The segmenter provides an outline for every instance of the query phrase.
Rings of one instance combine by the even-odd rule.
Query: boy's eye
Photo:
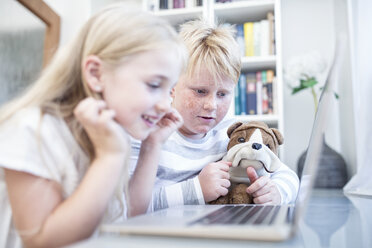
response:
[[[239,137],[238,140],[239,143],[244,143],[245,142],[245,138],[241,137]]]
[[[220,97],[223,97],[227,94],[223,92],[220,92],[216,94]]]
[[[207,92],[204,90],[198,89],[195,91],[199,94],[204,94]]]

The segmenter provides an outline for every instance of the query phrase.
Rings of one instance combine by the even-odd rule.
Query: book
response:
[[[247,114],[246,106],[246,76],[243,74],[241,74],[239,80],[239,90],[240,108],[240,114],[244,115]]]
[[[268,12],[267,15],[269,35],[269,53],[270,55],[274,55],[275,53],[275,31],[274,14],[272,12]]]
[[[185,0],[174,0],[173,3],[173,8],[185,8]]]
[[[253,32],[253,22],[247,22],[243,24],[244,31],[245,47],[245,56],[254,56],[254,49]]]
[[[168,9],[168,0],[159,0],[159,9]]]
[[[239,115],[241,114],[240,103],[240,88],[239,83],[238,81],[238,85],[235,86],[234,91],[234,111],[235,115]]]
[[[256,74],[256,105],[257,115],[262,115],[262,84],[261,75],[261,71],[257,71]]]
[[[268,103],[269,105],[268,95],[267,82],[266,75],[266,71],[262,71],[261,73],[262,87],[262,114],[268,114]]]
[[[268,20],[265,19],[260,21],[261,26],[260,33],[260,47],[261,45],[260,54],[262,56],[268,56],[269,54],[269,24]]]
[[[260,56],[261,54],[261,23],[259,22],[254,22],[253,27],[253,34],[254,52],[254,56]]]
[[[266,75],[267,82],[266,83],[268,98],[268,114],[273,114],[273,89],[274,71],[272,70],[267,70]]]
[[[256,75],[254,72],[250,72],[246,74],[246,80],[247,84],[246,91],[247,97],[246,98],[247,106],[247,114],[252,115],[258,114],[257,113],[256,86]]]
[[[277,90],[277,80],[276,76],[274,76],[272,86],[273,84],[272,91],[273,92],[272,94],[273,102],[272,100],[273,104],[272,102],[273,108],[273,113],[276,114],[278,113],[278,107]]]
[[[239,46],[241,52],[241,56],[245,56],[245,44],[244,31],[243,24],[240,24],[236,25],[236,40]]]

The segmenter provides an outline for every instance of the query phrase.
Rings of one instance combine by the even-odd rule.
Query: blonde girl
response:
[[[127,159],[129,152],[129,136],[143,141],[140,153],[152,154],[151,159],[156,160],[162,144],[170,134],[182,124],[181,116],[170,107],[169,94],[186,62],[186,51],[173,29],[160,19],[144,13],[127,13],[124,6],[116,5],[107,8],[93,16],[84,26],[75,40],[58,53],[33,86],[23,95],[1,108],[0,116],[0,247],[52,247],[61,246],[87,238],[95,232],[102,221],[114,221],[126,215],[131,216],[145,212],[148,207],[157,166],[148,166],[146,159],[139,158],[137,168],[129,184],[129,189],[124,200],[123,190],[127,184]],[[128,197],[135,196],[135,200],[128,201]]]

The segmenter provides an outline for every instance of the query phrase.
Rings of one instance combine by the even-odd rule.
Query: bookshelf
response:
[[[242,74],[270,70],[274,71],[275,79],[273,83],[275,107],[273,113],[267,114],[259,114],[249,115],[245,114],[239,115],[235,115],[235,102],[233,98],[228,114],[234,116],[239,120],[245,122],[253,120],[258,120],[266,122],[269,126],[278,128],[284,136],[283,103],[283,88],[282,69],[281,46],[281,0],[243,0],[219,3],[214,0],[202,0],[202,6],[196,6],[196,1],[191,0],[194,4],[186,6],[185,3],[185,8],[169,9],[161,9],[153,5],[158,5],[160,0],[143,0],[143,6],[145,10],[152,9],[155,14],[166,19],[174,26],[178,29],[178,25],[186,21],[202,17],[211,22],[227,23],[239,25],[248,22],[259,22],[268,18],[268,13],[272,12],[275,20],[274,25],[275,52],[259,56],[246,56],[242,57]],[[283,159],[283,146],[279,151],[281,159]]]

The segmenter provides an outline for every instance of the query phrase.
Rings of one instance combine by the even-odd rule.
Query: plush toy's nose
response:
[[[253,149],[258,150],[262,148],[262,145],[258,143],[253,143],[252,146]]]

